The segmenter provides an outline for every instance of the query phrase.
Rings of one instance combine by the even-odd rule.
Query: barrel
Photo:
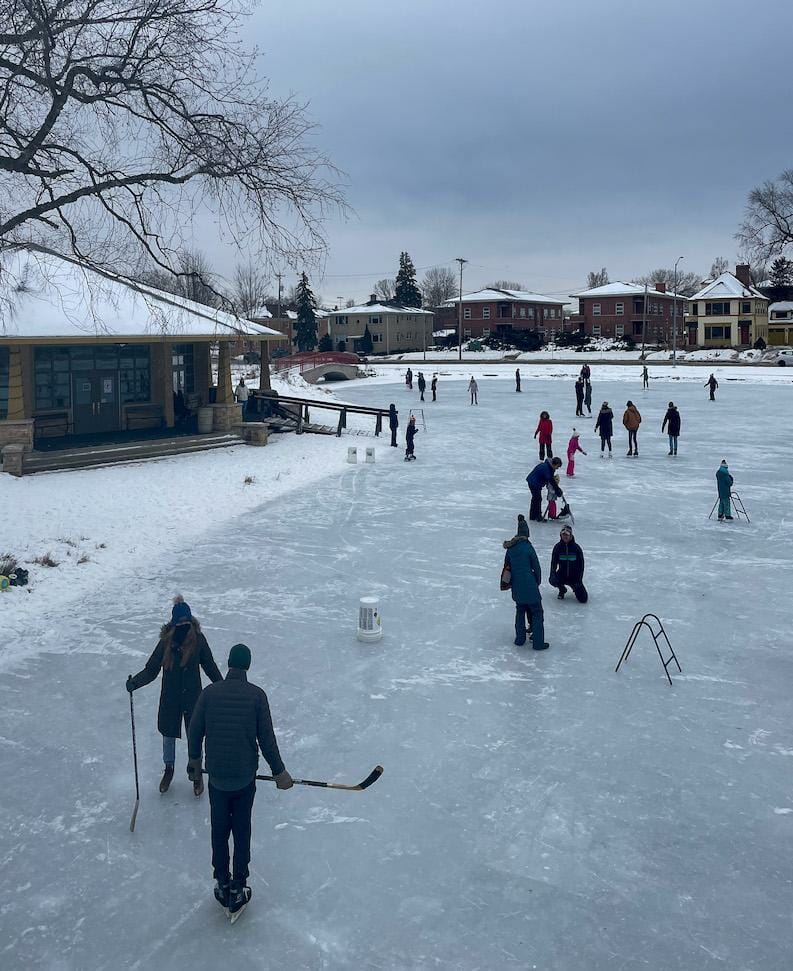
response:
[[[197,414],[197,426],[199,434],[207,434],[212,432],[213,428],[213,408],[210,406],[203,406],[198,409]]]

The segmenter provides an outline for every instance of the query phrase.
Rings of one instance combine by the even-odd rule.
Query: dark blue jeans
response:
[[[530,618],[533,644],[540,646],[544,644],[544,615],[541,603],[531,604],[521,604],[515,603],[515,639],[518,644],[524,644],[526,639],[526,627],[527,617]]]
[[[228,883],[230,878],[230,869],[229,837],[233,834],[234,841],[233,864],[233,879],[242,883],[246,882],[249,872],[252,808],[256,792],[256,784],[255,780],[242,789],[233,791],[222,790],[213,786],[210,779],[209,790],[211,825],[212,861],[215,879],[223,883]]]

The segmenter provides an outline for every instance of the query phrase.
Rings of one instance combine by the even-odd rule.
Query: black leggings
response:
[[[611,441],[611,436],[606,437],[601,437],[601,452],[603,452],[605,448],[606,444],[608,444],[608,449],[611,453],[612,448]]]
[[[553,458],[552,447],[552,443],[544,444],[546,443],[539,443],[539,457],[542,462],[546,457],[547,453],[547,458],[551,459]]]

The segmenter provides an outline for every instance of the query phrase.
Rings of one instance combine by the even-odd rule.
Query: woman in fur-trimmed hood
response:
[[[210,648],[197,620],[193,617],[189,606],[180,595],[174,599],[171,622],[162,626],[158,643],[143,669],[127,681],[127,690],[131,692],[154,681],[162,669],[162,678],[158,717],[158,729],[163,737],[163,757],[165,772],[160,785],[160,792],[166,792],[173,776],[176,739],[181,737],[181,723],[187,729],[195,705],[202,690],[200,667],[212,683],[223,679],[215,662]],[[194,788],[197,796],[203,791],[203,783],[196,783]]]

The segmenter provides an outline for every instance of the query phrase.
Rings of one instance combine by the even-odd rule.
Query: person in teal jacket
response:
[[[530,622],[532,641],[534,650],[545,650],[549,645],[544,640],[544,616],[540,591],[541,575],[541,567],[535,550],[529,539],[528,523],[523,516],[518,515],[518,534],[503,544],[506,551],[504,565],[511,571],[511,588],[512,598],[515,603],[515,646],[525,645],[527,614]]]
[[[734,480],[728,469],[726,459],[723,459],[716,473],[717,485],[719,502],[718,503],[718,520],[732,520],[730,498],[731,500],[731,489]]]

